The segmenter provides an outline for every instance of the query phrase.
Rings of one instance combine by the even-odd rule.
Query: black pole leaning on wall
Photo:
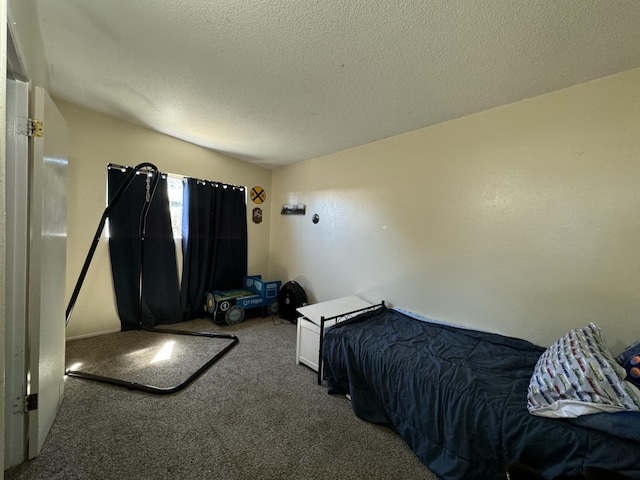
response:
[[[150,163],[141,163],[130,172],[105,209],[102,215],[98,226],[79,276],[75,286],[66,310],[66,314],[65,325],[68,326],[69,320],[83,284],[103,231],[107,219],[114,207],[131,184],[137,173],[145,168],[157,171],[157,167]]]

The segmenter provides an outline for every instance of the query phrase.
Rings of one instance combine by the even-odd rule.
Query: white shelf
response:
[[[328,301],[297,308],[297,311],[302,315],[315,324],[319,326],[321,322],[321,317],[329,318],[334,316],[339,315],[371,306],[369,302],[363,300],[356,296],[353,295]]]
[[[343,314],[349,313],[373,305],[353,295],[337,299],[297,308],[297,310],[302,316],[298,318],[297,329],[296,363],[306,365],[317,372],[320,358],[320,325],[322,317],[328,318]],[[335,323],[335,321],[325,322],[325,329]]]

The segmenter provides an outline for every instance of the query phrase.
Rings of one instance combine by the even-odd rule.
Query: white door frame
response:
[[[5,182],[6,214],[5,287],[5,356],[4,360],[5,380],[4,403],[4,451],[0,452],[4,458],[4,468],[7,469],[24,461],[27,454],[27,417],[25,413],[26,385],[26,338],[27,266],[28,224],[28,121],[29,85],[26,81],[22,64],[10,26],[11,22],[7,22],[6,124],[6,159]]]
[[[18,131],[26,127],[28,104],[28,83],[7,79],[7,149],[6,172],[6,210],[5,319],[5,468],[9,468],[24,461],[26,442],[25,424],[26,370],[26,343],[27,259],[28,231],[28,137]]]

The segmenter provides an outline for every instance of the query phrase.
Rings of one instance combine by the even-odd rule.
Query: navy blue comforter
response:
[[[517,460],[533,467],[547,478],[580,474],[585,466],[595,466],[619,471],[635,479],[640,479],[640,443],[577,424],[569,420],[541,418],[530,415],[527,409],[527,388],[533,368],[544,349],[520,339],[420,321],[381,306],[378,311],[361,315],[329,329],[323,342],[324,375],[330,393],[349,394],[355,414],[364,420],[388,426],[398,433],[427,467],[442,479],[505,479],[505,465]]]

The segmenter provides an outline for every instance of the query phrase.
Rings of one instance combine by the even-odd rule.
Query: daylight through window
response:
[[[182,177],[167,175],[168,196],[169,200],[170,212],[173,235],[174,238],[181,238],[182,234],[182,223],[183,201],[183,181]]]

